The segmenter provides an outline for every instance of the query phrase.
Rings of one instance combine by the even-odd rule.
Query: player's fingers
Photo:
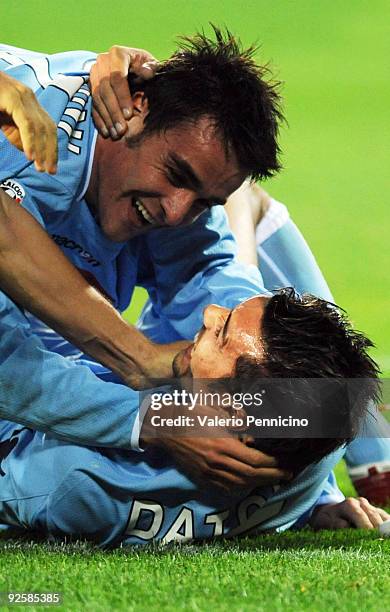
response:
[[[36,120],[34,136],[35,140],[35,162],[36,168],[40,171],[46,171],[55,174],[57,162],[57,137],[55,124],[48,118],[43,118],[41,117]]]
[[[52,119],[38,103],[35,97],[32,93],[24,96],[20,104],[15,104],[12,115],[12,119],[19,130],[22,147],[26,155],[29,159],[34,160],[37,170],[55,173],[57,164],[57,133],[56,126]]]
[[[222,478],[219,479],[209,478],[208,477],[207,481],[210,487],[214,487],[218,489],[227,495],[230,495],[234,486],[230,482],[226,481]]]
[[[37,139],[37,125],[41,120],[40,118],[44,111],[38,104],[34,95],[31,90],[23,90],[18,92],[19,94],[18,99],[14,99],[12,111],[12,119],[19,130],[24,151],[29,159],[36,159],[37,151],[39,147],[39,139]]]
[[[360,503],[357,499],[349,498],[340,505],[340,509],[339,516],[347,520],[354,526],[357,528],[368,529],[372,529],[374,526],[371,521],[364,509],[361,508]]]
[[[34,164],[37,171],[42,172],[45,170],[44,165],[45,135],[42,126],[34,121],[34,132],[33,136],[34,140]]]
[[[7,125],[3,123],[1,127],[1,129],[4,134],[12,145],[13,145],[20,150],[23,151],[23,145],[20,137],[20,133],[17,127],[13,125]]]
[[[257,473],[254,479],[257,486],[264,484],[272,484],[277,483],[282,481],[285,482],[289,481],[293,478],[293,474],[287,470],[283,470],[279,468],[256,468]]]
[[[103,80],[109,81],[110,73],[110,61],[107,53],[98,55],[96,63],[91,67],[90,74],[89,84],[91,92],[93,105],[92,110],[92,116],[99,133],[105,138],[111,136],[115,138],[117,137],[117,133],[115,131],[111,134],[110,130],[115,130],[111,118],[110,114],[101,95],[101,85]]]
[[[233,438],[223,439],[224,443],[223,449],[223,453],[253,467],[277,467],[278,463],[276,459],[256,449],[251,448],[241,443],[240,441]]]
[[[121,71],[115,70],[111,72],[110,80],[111,86],[115,96],[116,104],[110,111],[115,121],[121,123],[125,120],[129,120],[133,113],[133,105],[127,75],[123,75]]]
[[[111,119],[98,95],[96,88],[92,87],[92,83],[89,84],[92,98],[92,116],[94,124],[100,134],[103,138],[107,138],[111,135],[109,131],[112,126]],[[106,124],[104,119],[107,119],[108,124]]]
[[[105,124],[97,111],[93,105],[92,108],[92,116],[95,126],[102,137],[106,139],[110,136],[109,130],[107,128]]]
[[[94,110],[99,116],[105,127],[104,131],[102,135],[107,136],[111,136],[115,141],[119,136],[112,122],[110,114],[100,93],[101,85],[99,91],[95,91],[93,94],[93,106]]]
[[[253,479],[249,479],[235,472],[221,468],[221,469],[214,468],[212,469],[208,468],[203,472],[201,481],[204,482],[205,478],[210,484],[211,482],[225,489],[232,494],[233,491],[240,492],[242,489],[255,488],[259,486],[280,483],[280,478],[273,475],[270,476],[267,474],[260,477],[258,475]]]
[[[234,458],[216,454],[216,455],[211,454],[208,459],[207,464],[213,471],[222,469],[235,476],[237,484],[244,487],[253,486],[259,486],[263,484],[276,483],[282,481],[287,480],[291,477],[290,473],[279,468],[269,467],[255,468],[245,463],[240,462]]]
[[[381,508],[377,508],[377,510],[382,520],[382,522],[389,520],[390,520],[390,514],[383,509]]]
[[[25,154],[27,158],[33,161],[35,158],[36,152],[36,148],[35,127],[33,118],[31,116],[27,117],[18,117],[18,112],[16,112],[15,122],[17,125],[20,137],[21,147]]]
[[[157,68],[158,64],[157,60],[148,52],[142,49],[127,48],[120,46],[114,46],[109,50],[110,68],[110,81],[112,89],[116,97],[118,108],[113,105],[111,109],[110,103],[105,100],[107,106],[114,121],[114,126],[117,121],[122,122],[123,118],[130,119],[133,113],[132,93],[129,88],[128,77],[129,72],[135,74],[140,81],[149,79],[153,77]]]
[[[379,509],[371,505],[366,498],[360,497],[358,499],[360,503],[361,508],[365,511],[372,525],[377,528],[381,525],[383,521],[379,512],[378,511]]]
[[[19,123],[19,130],[23,149],[27,157],[34,162],[37,171],[41,172],[45,170],[44,164],[45,152],[45,137],[44,128],[39,120],[33,115],[31,115],[28,120],[24,120]]]
[[[55,174],[57,170],[58,156],[58,148],[57,131],[57,127],[53,121],[52,127],[50,128],[47,136],[46,145],[45,167],[47,172],[51,174]]]
[[[112,126],[117,132],[118,136],[122,136],[127,129],[127,125],[122,113],[122,111],[118,101],[116,93],[113,88],[112,83],[112,74],[110,79],[105,78],[100,82],[99,96],[103,102],[108,114],[109,114]]]
[[[133,108],[129,87],[127,81],[127,77],[129,70],[131,60],[130,49],[124,48],[117,46],[113,46],[107,53],[103,53],[98,55],[96,62],[92,67],[90,73],[90,83],[93,102],[98,95],[102,100],[110,117],[110,124],[106,123],[106,117],[102,116],[106,129],[109,130],[117,123],[121,125],[131,117]],[[110,97],[106,97],[108,91]],[[127,52],[122,52],[123,48]]]
[[[206,477],[207,482],[212,482],[217,485],[226,489],[227,491],[232,490],[232,487],[239,490],[248,486],[247,482],[237,475],[225,470],[221,469],[215,469],[207,471],[202,479],[203,483]]]
[[[143,49],[115,46],[110,49],[111,63],[113,71],[119,71],[122,75],[127,77],[128,71],[135,75],[141,80],[148,80],[154,76],[158,67],[158,60],[150,53]]]
[[[140,63],[136,70],[131,67],[131,72],[133,72],[139,77],[135,80],[138,82],[148,80],[154,77],[157,71],[159,64],[157,60],[153,59],[149,59]]]

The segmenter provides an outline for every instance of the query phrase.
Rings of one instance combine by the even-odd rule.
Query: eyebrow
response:
[[[229,323],[234,309],[232,309],[229,314],[225,322],[225,324],[222,333],[222,344],[223,346],[226,342],[226,336],[228,329]]]
[[[170,153],[168,157],[167,163],[168,169],[172,172],[174,180],[179,180],[181,184],[185,187],[189,188],[194,191],[199,191],[203,189],[203,184],[201,180],[197,175],[191,165],[185,160],[180,157],[174,153]]]
[[[204,189],[204,185],[202,181],[196,173],[190,164],[175,153],[169,153],[166,166],[170,174],[170,179],[175,186],[189,189],[196,192],[202,191]],[[222,199],[216,196],[212,196],[207,199],[211,202],[219,205],[223,205],[226,203],[226,199]]]

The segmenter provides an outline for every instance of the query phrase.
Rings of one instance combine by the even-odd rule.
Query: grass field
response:
[[[77,612],[83,610],[92,611],[121,610],[141,612],[153,609],[163,610],[280,611],[362,610],[375,612],[390,608],[390,579],[388,573],[390,561],[390,539],[381,539],[376,531],[344,530],[333,532],[304,531],[222,542],[161,548],[135,549],[103,552],[84,543],[64,544],[43,544],[38,541],[0,539],[0,590],[47,592],[51,591],[63,593],[63,609]],[[353,494],[353,489],[347,479],[344,466],[338,466],[338,478],[346,494]],[[31,605],[30,610],[40,609]]]
[[[281,536],[271,535],[257,538],[199,546],[174,547],[164,550],[100,552],[82,544],[69,545],[65,548],[57,545],[42,546],[36,543],[27,543],[17,546],[1,546],[0,572],[3,584],[11,583],[13,591],[32,588],[36,591],[60,591],[63,595],[63,609],[96,611],[119,610],[135,611],[160,610],[176,610],[293,611],[362,610],[376,612],[390,607],[390,595],[387,575],[390,552],[390,540],[385,541],[373,533],[358,531],[352,533],[332,532],[320,535],[306,531],[298,535],[291,533]],[[31,605],[31,610],[40,609]]]
[[[262,44],[261,57],[272,60],[278,77],[284,81],[285,109],[289,124],[282,132],[284,172],[266,186],[275,197],[288,204],[325,272],[337,302],[348,310],[357,326],[373,338],[377,346],[374,353],[385,373],[390,373],[389,276],[388,154],[390,82],[385,68],[390,42],[387,31],[390,15],[390,4],[384,0],[346,0],[338,4],[319,0],[257,0],[213,2],[209,0],[146,0],[137,4],[123,1],[69,0],[64,5],[47,0],[12,0],[0,4],[3,43],[49,52],[81,48],[101,51],[116,43],[148,48],[158,57],[166,57],[173,49],[176,34],[188,34],[212,21],[230,26],[246,44],[258,39]],[[63,546],[0,539],[0,590],[62,591],[66,610],[214,610],[369,610],[390,609],[390,540],[381,540],[376,533],[354,531],[318,534],[307,531],[233,542],[153,550],[135,550],[104,553],[83,544]],[[144,298],[142,293],[137,293],[127,317],[134,321]],[[352,491],[341,465],[338,469],[342,486],[349,495]]]

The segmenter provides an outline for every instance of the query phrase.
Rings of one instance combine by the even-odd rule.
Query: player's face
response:
[[[245,178],[245,173],[239,169],[234,153],[226,154],[226,150],[213,128],[208,118],[203,118],[193,125],[187,124],[145,138],[129,149],[125,141],[111,142],[98,138],[91,181],[87,194],[87,199],[94,209],[104,234],[114,242],[122,242],[156,228],[189,224],[213,204],[223,204],[229,195],[238,188]]]
[[[265,307],[269,298],[261,296],[256,296],[238,305],[233,310],[214,305],[207,306],[204,311],[203,326],[194,339],[194,343],[176,356],[174,363],[174,369],[176,376],[185,376],[189,375],[199,379],[210,378],[226,378],[232,376],[238,357],[245,354],[257,360],[261,360],[264,354],[261,333],[261,323]]]

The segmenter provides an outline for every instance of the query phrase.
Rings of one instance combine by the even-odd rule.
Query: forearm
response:
[[[266,192],[257,185],[245,182],[240,188],[229,197],[225,208],[228,218],[230,228],[236,240],[237,246],[237,258],[241,263],[258,265],[257,251],[256,244],[255,233],[257,225],[269,206],[270,198]]]
[[[139,393],[123,385],[100,381],[87,367],[74,363],[55,353],[46,350],[38,337],[29,334],[23,315],[4,295],[0,301],[0,308],[4,316],[0,319],[0,418],[24,425],[32,429],[45,432],[77,444],[116,447],[138,450],[138,434],[137,419],[139,404]]]
[[[230,228],[236,240],[237,246],[237,258],[240,263],[257,265],[257,257],[255,237],[255,229],[252,216],[252,212],[249,203],[250,187],[245,183],[235,192],[228,198],[225,208],[228,218]]]
[[[133,326],[127,324],[106,299],[87,283],[32,216],[0,190],[0,286],[13,300],[31,312],[91,356],[111,369],[134,387],[138,387],[149,370],[151,363],[156,363],[159,355],[158,346],[153,344]],[[159,359],[160,370],[153,374],[157,376],[171,376],[169,347]]]

